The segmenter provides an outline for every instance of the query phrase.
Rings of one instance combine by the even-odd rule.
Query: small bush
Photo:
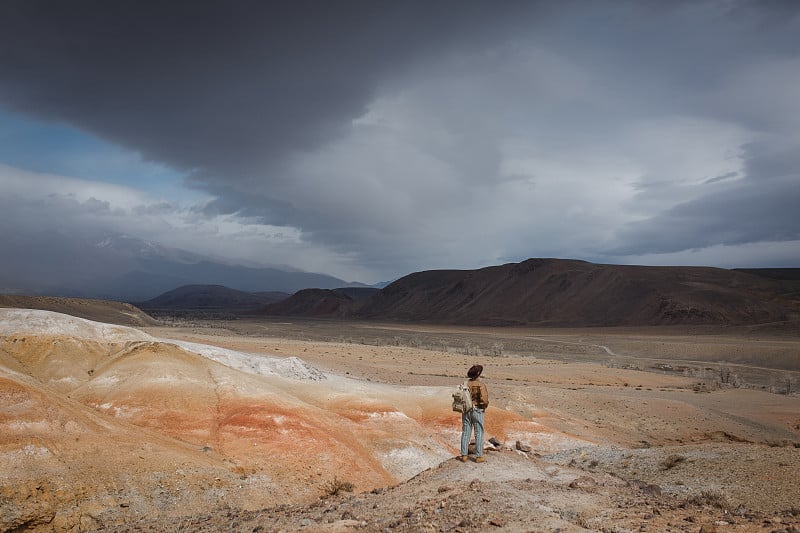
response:
[[[686,501],[690,504],[701,506],[709,506],[718,508],[724,510],[731,510],[731,504],[725,495],[721,491],[707,490],[703,490],[700,494],[689,497]]]
[[[328,497],[335,496],[342,492],[352,492],[354,489],[354,485],[352,482],[340,480],[335,476],[334,479],[326,483],[323,487],[324,495],[323,497]]]
[[[665,471],[673,468],[679,464],[686,461],[686,458],[687,457],[675,454],[671,454],[660,463],[660,468]]]

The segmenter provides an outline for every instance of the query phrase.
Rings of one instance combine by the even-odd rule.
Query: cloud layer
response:
[[[168,244],[253,260],[287,263],[348,278],[376,281],[427,268],[468,268],[537,256],[575,257],[596,261],[670,263],[683,258],[721,266],[798,266],[800,259],[800,71],[800,10],[793,2],[505,2],[394,2],[193,3],[190,9],[180,4],[21,1],[5,3],[0,12],[0,104],[11,112],[68,125],[183,173],[186,185],[209,199],[200,205],[178,207],[175,202],[126,200],[107,189],[85,194],[89,181],[62,180],[18,196],[17,209],[45,191],[71,200],[58,206],[105,226],[122,219],[128,232],[146,236],[174,234]],[[135,199],[146,192],[122,194]]]

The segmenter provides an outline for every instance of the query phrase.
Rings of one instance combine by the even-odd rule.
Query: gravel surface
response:
[[[408,532],[457,532],[486,531],[509,532],[648,532],[707,532],[800,531],[800,512],[762,513],[742,508],[732,508],[724,502],[707,497],[683,498],[665,494],[657,485],[628,481],[613,475],[557,464],[513,451],[491,452],[485,464],[461,463],[452,459],[402,484],[361,494],[337,494],[303,506],[286,506],[247,512],[230,509],[176,520],[168,527],[162,521],[144,520],[121,527],[113,527],[97,531],[150,532],[169,530],[260,532],[319,531]],[[623,455],[614,451],[594,448],[575,452],[593,452],[610,457]],[[550,458],[562,462],[570,458],[568,453],[559,453]]]

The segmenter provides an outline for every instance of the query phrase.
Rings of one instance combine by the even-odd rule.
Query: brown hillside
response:
[[[275,316],[297,316],[320,317],[342,317],[349,316],[355,308],[356,301],[345,293],[339,290],[317,289],[306,289],[300,291],[283,301],[265,306],[262,310],[263,314]]]
[[[136,307],[127,303],[114,301],[61,297],[12,295],[8,294],[0,294],[0,308],[37,309],[56,312],[90,320],[115,324],[141,327],[157,325],[157,321]]]
[[[266,314],[323,317],[346,316],[363,319],[390,320],[472,325],[604,326],[685,325],[730,325],[763,324],[794,320],[800,317],[800,302],[791,283],[737,271],[705,267],[663,267],[600,265],[577,260],[530,259],[521,263],[489,267],[477,270],[445,270],[414,273],[397,280],[365,301],[352,303],[340,300],[333,306],[331,291],[302,292],[265,310]]]

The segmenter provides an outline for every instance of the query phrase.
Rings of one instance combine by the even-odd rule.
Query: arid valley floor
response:
[[[135,329],[98,323],[45,311],[0,308],[0,531],[737,531],[799,531],[800,520],[800,333],[786,328],[527,329],[523,328],[470,328],[266,319],[176,321]],[[449,409],[450,392],[473,362],[482,362],[492,404],[486,413],[487,437],[498,443],[483,464],[455,462],[461,418]]]

